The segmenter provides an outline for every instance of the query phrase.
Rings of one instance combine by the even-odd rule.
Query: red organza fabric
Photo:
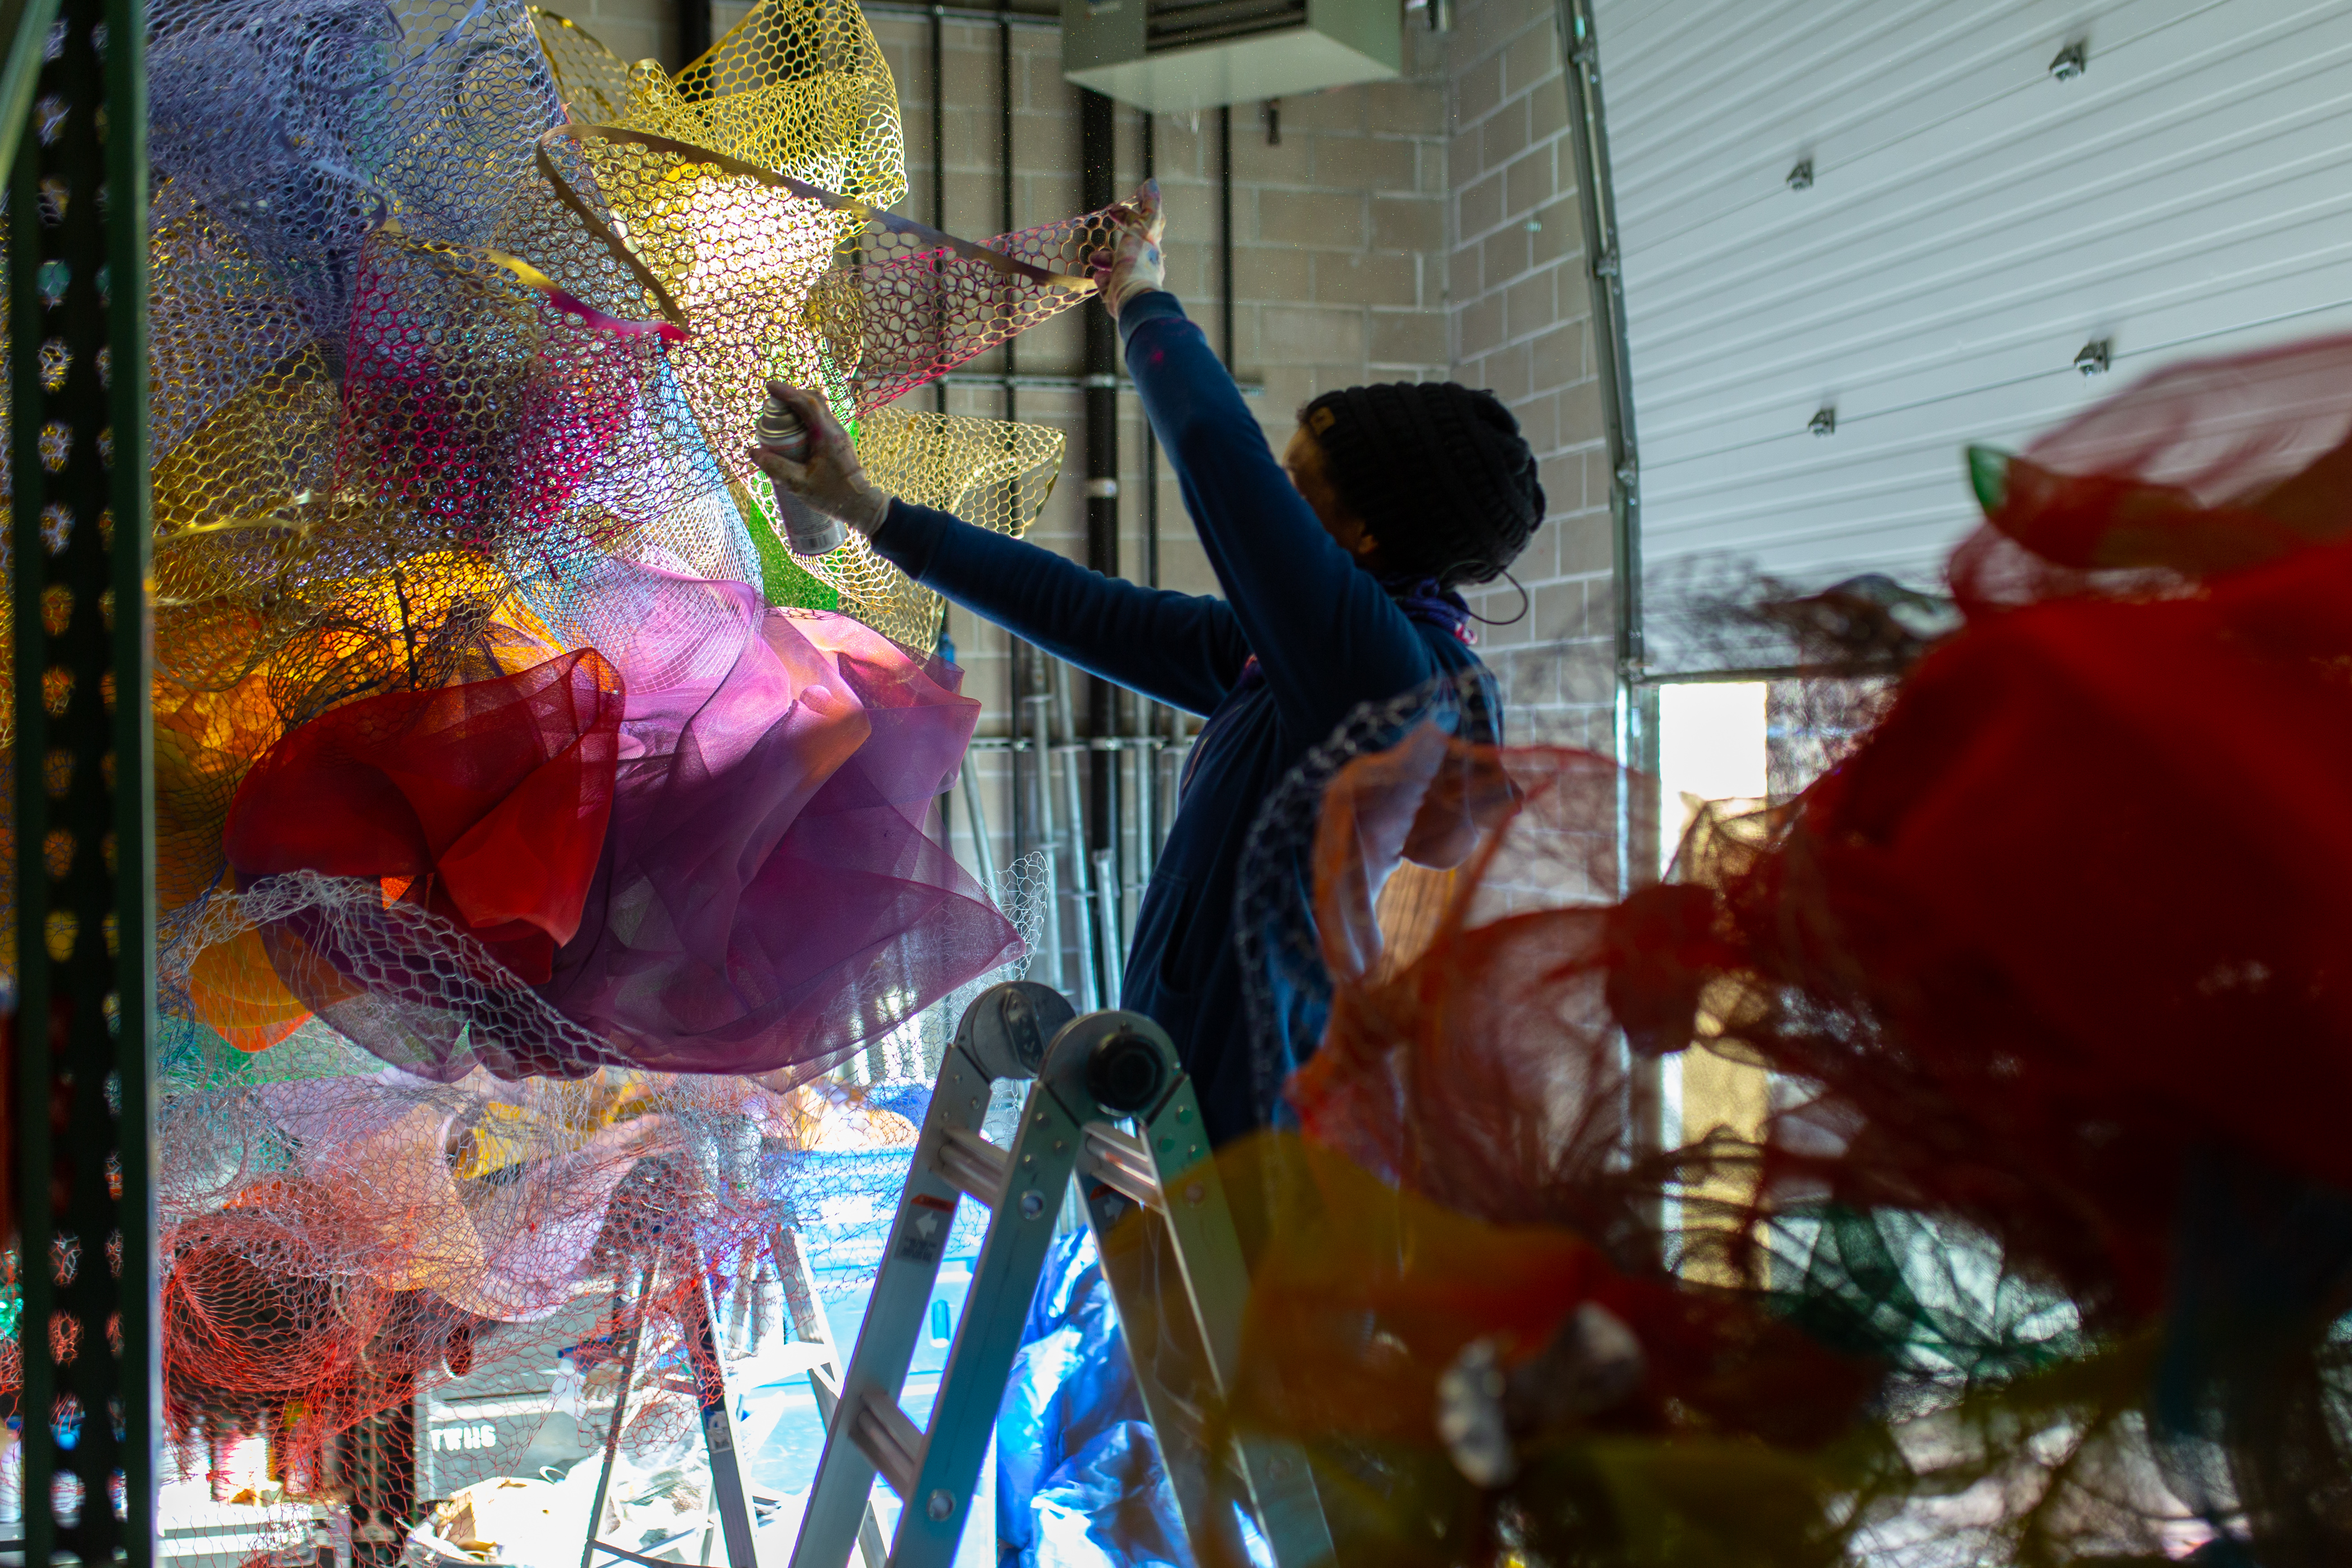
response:
[[[1322,1046],[1294,1078],[1287,1093],[1308,1135],[1434,1199],[1500,1222],[1551,1218],[1549,1201],[1574,1193],[1579,1204],[1615,1184],[1587,1186],[1622,1140],[1623,1072],[1609,1057],[1612,1025],[1603,997],[1608,918],[1601,900],[1614,887],[1615,764],[1588,753],[1546,749],[1508,752],[1464,744],[1424,724],[1394,749],[1351,761],[1325,790],[1313,860],[1318,934],[1334,982],[1331,1017]],[[1476,843],[1419,956],[1401,970],[1391,961],[1375,900],[1408,854]]]
[[[1334,997],[1323,1049],[1290,1083],[1318,1203],[1271,1247],[1252,1303],[1248,1415],[1313,1444],[1357,1445],[1318,1476],[1376,1475],[1416,1500],[1384,1515],[1386,1561],[1499,1560],[1506,1521],[1545,1560],[1628,1562],[1671,1537],[1686,1561],[2151,1562],[2225,1535],[2264,1563],[2343,1562],[2347,1460],[2339,1327],[2352,1269],[2352,1164],[2338,1126],[2352,1080],[2352,338],[2167,372],[2112,399],[2009,460],[1985,527],[1951,563],[1964,622],[1924,654],[1823,777],[1785,805],[1706,818],[1685,843],[1674,882],[1618,899],[1603,845],[1621,785],[1606,762],[1572,753],[1479,752],[1425,733],[1341,769],[1324,796],[1316,909]],[[1704,1049],[1771,1072],[1759,1125],[1653,1156],[1622,1041],[1638,1054]],[[1500,798],[1492,772],[1516,784],[1517,804],[1488,819],[1423,948],[1400,947],[1382,889],[1407,825],[1442,796]],[[1606,1308],[1641,1348],[1642,1391],[1612,1403],[1542,1402],[1580,1377],[1568,1325],[1587,1303]],[[1490,1409],[1521,1469],[1470,1498],[1462,1434],[1421,1414],[1449,1402]],[[1711,1395],[1707,1371],[1763,1364],[1782,1374],[1767,1401]],[[1747,1512],[1715,1519],[1705,1498],[1733,1495]],[[1770,1472],[1780,1500],[1740,1489]]]
[[[305,1007],[401,1068],[447,1080],[481,1062],[501,1076],[581,1073],[607,1063],[688,1072],[816,1074],[1020,952],[1014,930],[941,841],[933,805],[959,765],[979,711],[950,665],[920,662],[847,616],[768,608],[751,589],[611,560],[581,565],[551,611],[568,637],[591,619],[609,654],[572,653],[498,680],[353,702],[291,732],[244,780],[224,837],[247,921],[289,998],[250,973],[250,939],[228,922],[194,967],[191,986],[215,1016],[235,1009],[267,1043]],[[535,634],[505,630],[509,651]]]
[[[1751,1292],[1681,1277],[1662,1201],[1678,1163],[1637,1148],[1635,1089],[1610,1002],[1624,952],[1654,934],[1616,903],[1619,814],[1643,808],[1611,760],[1566,749],[1474,747],[1428,724],[1339,768],[1323,793],[1312,858],[1317,931],[1333,986],[1323,1043],[1286,1087],[1304,1139],[1274,1134],[1224,1153],[1227,1191],[1270,1197],[1244,1325],[1242,1376],[1227,1414],[1239,1429],[1296,1438],[1309,1455],[1342,1562],[1402,1564],[1509,1562],[1511,1547],[1543,1562],[1736,1563],[1835,1562],[1832,1496],[1866,1491],[1872,1479],[1835,1447],[1864,1419],[1884,1372],[1866,1347],[1821,1343]],[[1405,857],[1475,846],[1414,917],[1398,879],[1433,876]],[[1676,1554],[1648,1557],[1643,1543],[1677,1540]]]
[[[1752,1001],[1740,1038],[1780,1070],[1823,1084],[1864,1129],[1833,1170],[1848,1194],[1950,1208],[1995,1227],[2087,1299],[2145,1313],[2163,1298],[2184,1152],[2217,1140],[2339,1188],[2352,1183],[2334,1111],[2352,1085],[2352,830],[2339,804],[2352,758],[2352,340],[2336,339],[2157,375],[2045,437],[2011,463],[2003,501],[1952,563],[1969,624],[1921,663],[1856,751],[1800,801],[1785,834],[1760,854],[1730,849],[1707,872],[1722,888],[1730,970],[1780,1006]]]
[[[1977,612],[2082,595],[2132,597],[2184,589],[2206,578],[2343,538],[2352,523],[2343,502],[2352,485],[2352,412],[2344,391],[2352,363],[2352,336],[2305,342],[2254,354],[2188,363],[2156,374],[2037,439],[2007,466],[2003,491],[1982,530],[1955,551],[1948,574],[1962,607]]]
[[[344,706],[291,731],[261,758],[239,786],[223,831],[226,856],[241,886],[298,868],[397,884],[396,896],[457,922],[524,981],[547,980],[556,947],[575,935],[612,809],[623,700],[619,677],[594,651],[583,649],[505,678],[433,691],[394,692]]]
[[[2174,600],[2047,604],[1987,617],[1920,666],[1866,745],[1814,789],[1790,837],[1731,886],[1727,910],[1762,984],[1799,984],[1901,1042],[1899,1052],[1853,1050],[1809,1030],[1777,1030],[1763,1043],[1782,1068],[1864,1100],[1903,1182],[1923,1199],[2080,1194],[2126,1252],[2112,1258],[2126,1296],[2147,1306],[2162,1286],[2162,1257],[2144,1254],[2173,1198],[2169,1173],[2179,1148],[2213,1134],[2273,1152],[2317,1178],[2352,1186],[2352,1165],[2336,1129],[2352,1074],[2352,829],[2340,805],[2352,763],[2352,546],[2311,548]],[[2259,1058],[2232,1058],[2230,1042],[2262,1042]]]

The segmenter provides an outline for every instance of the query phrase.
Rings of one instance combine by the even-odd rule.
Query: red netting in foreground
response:
[[[1666,883],[1619,899],[1604,844],[1628,781],[1590,755],[1472,748],[1425,726],[1339,759],[1318,794],[1311,868],[1318,929],[1270,932],[1287,984],[1312,940],[1329,989],[1321,1050],[1288,1085],[1305,1135],[1229,1154],[1235,1190],[1270,1195],[1235,1422],[1306,1442],[1342,1528],[1341,1561],[1395,1563],[2106,1564],[2186,1559],[2319,1566],[2350,1552],[2352,1176],[2335,1122],[2352,1086],[2352,842],[2340,805],[2352,742],[2352,340],[2333,340],[2156,376],[2008,460],[1979,458],[1989,522],[1955,559],[1965,621],[1926,643],[1887,696],[1866,692],[1829,773],[1782,806],[1701,816]],[[1641,1059],[1664,1058],[1687,1142],[1654,1153]],[[1752,1114],[1724,1116],[1726,1075],[1744,1075]],[[1834,621],[1854,606],[1827,595],[1791,623]],[[1466,822],[1482,835],[1466,860],[1439,848]]]

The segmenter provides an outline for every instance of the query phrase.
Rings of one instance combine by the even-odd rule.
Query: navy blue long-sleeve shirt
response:
[[[1119,319],[1129,368],[1225,597],[1186,595],[1105,576],[1040,547],[965,523],[943,512],[895,500],[873,542],[878,552],[947,599],[1098,677],[1209,720],[1196,741],[1165,847],[1144,893],[1125,966],[1121,1005],[1149,1015],[1169,1030],[1199,1094],[1211,1138],[1221,1143],[1263,1122],[1244,1017],[1241,964],[1234,939],[1237,872],[1253,820],[1286,774],[1360,704],[1393,698],[1478,662],[1448,628],[1416,621],[1328,534],[1282,468],[1228,374],[1171,294],[1153,291],[1129,301]],[[1253,654],[1264,679],[1242,679]]]

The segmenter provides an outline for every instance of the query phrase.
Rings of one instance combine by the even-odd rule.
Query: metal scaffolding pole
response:
[[[1085,829],[1084,797],[1087,748],[1075,736],[1068,666],[1056,658],[1052,665],[1052,694],[1059,742],[1050,752],[1063,784],[1066,819],[1063,826],[1071,874],[1066,895],[1073,914],[1073,932],[1077,952],[1077,1005],[1082,1011],[1092,1011],[1100,1006],[1093,906],[1087,893],[1088,866]]]
[[[987,816],[983,807],[972,756],[967,753],[959,769],[968,828],[972,844],[975,871],[992,897],[1001,899],[1004,890],[998,886],[998,874]]]
[[[1123,951],[1120,891],[1114,854],[1107,848],[1093,853],[1094,892],[1096,896],[1097,923],[1101,941],[1102,963],[1102,990],[1114,1005],[1123,987]]]
[[[1058,990],[1065,989],[1057,863],[1060,852],[1053,796],[1053,757],[1050,717],[1051,693],[1029,693],[1023,698],[1034,735],[1031,750],[1034,759],[1039,842],[1043,846],[1045,930],[1041,936],[1043,966],[1036,978]]]

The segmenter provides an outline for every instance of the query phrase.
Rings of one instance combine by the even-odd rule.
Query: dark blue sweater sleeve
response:
[[[1232,609],[1219,599],[1151,589],[1099,574],[1025,541],[971,525],[943,512],[895,499],[872,542],[878,553],[950,601],[1095,675],[1175,707],[1205,716],[1231,689],[1250,653]]]
[[[1408,691],[1439,673],[1429,646],[1380,584],[1329,537],[1284,471],[1231,378],[1171,294],[1156,291],[1132,299],[1120,311],[1127,361],[1150,421],[1176,471],[1188,510],[1246,642],[1259,658],[1281,712],[1303,734],[1320,739],[1360,703]]]

